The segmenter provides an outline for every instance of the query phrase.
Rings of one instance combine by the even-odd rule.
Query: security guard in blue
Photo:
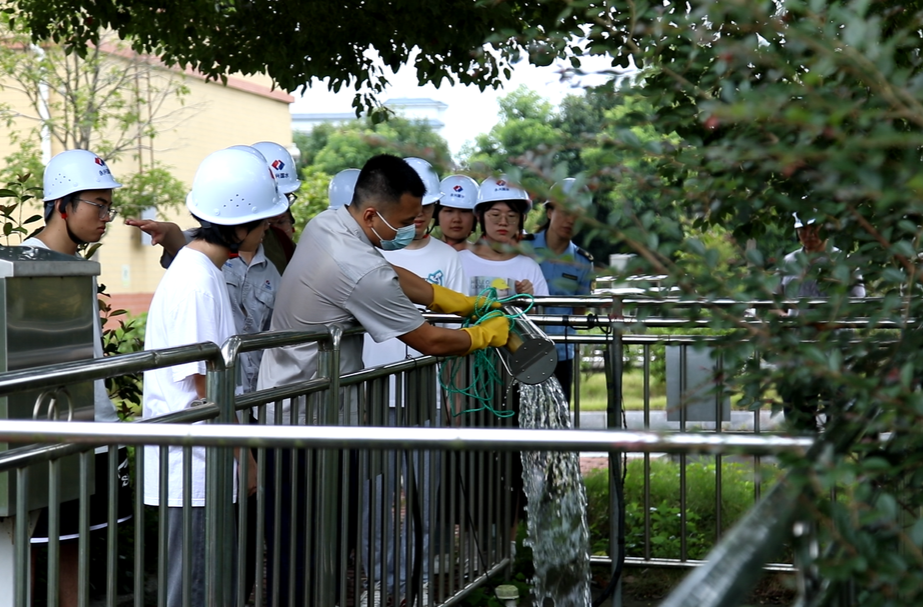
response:
[[[547,283],[550,296],[588,295],[591,291],[591,277],[593,269],[593,256],[572,242],[576,216],[566,211],[565,206],[548,200],[545,204],[545,219],[534,236],[527,236]],[[575,352],[575,344],[557,344],[558,361],[555,374],[569,403],[570,401]],[[585,314],[585,308],[546,307],[543,312],[552,315]],[[574,335],[576,330],[571,327],[548,326],[542,329],[549,335]],[[575,179],[569,178],[554,186],[553,191],[567,196],[574,185]]]

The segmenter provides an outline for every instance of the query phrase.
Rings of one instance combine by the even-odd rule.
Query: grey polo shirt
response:
[[[299,241],[296,251],[283,276],[276,298],[271,326],[272,330],[314,330],[336,323],[349,327],[361,325],[377,343],[406,334],[418,328],[425,322],[420,312],[401,290],[396,272],[371,243],[349,212],[348,207],[324,211],[308,223]],[[271,349],[264,352],[258,382],[259,390],[313,379],[317,374],[317,343]],[[362,353],[363,336],[344,337],[340,357],[340,374],[349,373],[363,369]]]

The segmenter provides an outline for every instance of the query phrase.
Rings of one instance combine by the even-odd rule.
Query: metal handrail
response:
[[[783,453],[803,454],[814,445],[814,438],[770,435],[663,433],[616,430],[534,430],[518,428],[447,428],[289,425],[277,426],[222,424],[197,425],[177,424],[133,424],[107,423],[77,424],[62,422],[9,420],[0,427],[0,442],[52,443],[66,441],[86,445],[105,445],[115,442],[136,445],[210,446],[263,448],[374,449],[513,451],[534,450],[563,451],[626,451],[656,453],[776,455]],[[0,472],[7,469],[5,459],[0,455]]]
[[[151,444],[220,447],[241,446],[271,448],[308,447],[318,449],[408,449],[492,451],[550,450],[695,454],[723,454],[774,455],[787,452],[803,455],[816,443],[813,439],[772,435],[706,434],[664,434],[628,431],[542,430],[463,428],[393,428],[322,426],[237,426],[226,423],[233,410],[328,389],[330,402],[335,404],[340,388],[441,362],[437,357],[422,357],[340,376],[329,371],[339,368],[339,339],[362,332],[362,327],[332,327],[310,332],[274,332],[234,337],[220,346],[209,343],[76,362],[0,374],[0,397],[14,392],[128,374],[195,361],[208,362],[210,379],[209,392],[217,402],[133,424],[76,424],[64,422],[9,420],[0,429],[0,441],[11,443],[61,443],[15,449],[0,455],[0,472],[21,468],[24,464],[50,460],[97,445],[116,444]],[[236,398],[227,390],[239,353],[307,342],[318,341],[323,358],[319,360],[319,378]],[[675,319],[615,320],[574,315],[529,315],[539,324],[568,324],[580,329],[579,322],[618,329],[620,344],[689,343],[691,337],[624,335],[634,323],[649,326],[690,326],[690,321]],[[748,557],[749,564],[765,562],[763,549],[784,531],[793,497],[779,489],[763,499],[745,520],[765,514],[766,535],[746,535],[754,550]],[[606,298],[539,298],[538,305],[560,305],[563,299],[583,307],[606,302]],[[704,302],[685,300],[638,300],[639,305],[660,304],[667,306],[700,305]],[[609,343],[612,336],[568,336],[568,343]],[[701,604],[718,605],[734,592],[726,586],[719,596],[699,597]],[[709,558],[715,564],[702,568],[702,575],[715,575],[715,568],[723,559],[719,550]],[[448,315],[426,315],[431,321],[458,322],[459,318]],[[714,304],[759,307],[759,302],[727,301]],[[187,423],[219,417],[224,423],[192,426]],[[856,319],[847,326],[870,326],[870,319]],[[608,302],[626,303],[630,301],[609,298]]]
[[[628,298],[623,297],[590,295],[569,297],[545,296],[528,297],[522,296],[509,301],[515,304],[526,304],[534,301],[535,305],[558,307],[608,307],[613,305],[645,307],[662,307],[679,308],[696,306],[721,307],[744,306],[748,308],[776,308],[780,306],[796,306],[805,305],[815,307],[830,303],[827,299],[807,299],[755,300],[745,301],[727,298],[710,300],[680,297],[646,298],[642,297]],[[880,303],[884,298],[878,297],[852,298],[848,298],[851,303]]]

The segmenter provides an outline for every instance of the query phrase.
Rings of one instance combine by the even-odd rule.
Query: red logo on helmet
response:
[[[95,157],[94,161],[97,165],[104,166],[105,166],[105,162],[100,158],[99,157]]]
[[[277,171],[281,171],[284,167],[285,165],[282,161],[277,159],[273,162],[271,166]]]
[[[463,187],[460,185],[455,185],[452,189],[456,192],[461,192],[463,191]]]
[[[502,187],[508,185],[506,184],[508,183],[501,179],[502,180],[497,180],[496,184],[498,187]]]

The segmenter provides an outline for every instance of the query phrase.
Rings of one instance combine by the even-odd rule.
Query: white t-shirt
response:
[[[236,332],[223,273],[204,253],[185,247],[178,252],[174,261],[164,275],[154,295],[148,314],[145,349],[152,350],[210,341],[220,346]],[[194,376],[206,374],[206,363],[199,361],[145,372],[143,390],[143,418],[149,418],[185,409],[198,398]],[[159,446],[146,446],[144,450],[145,464],[144,502],[148,505],[159,505]],[[182,484],[182,447],[169,447],[169,470],[168,507],[181,507],[183,499]],[[205,447],[194,447],[192,451],[192,506],[205,506]]]
[[[382,256],[393,265],[403,268],[421,277],[431,284],[436,284],[462,293],[466,292],[466,279],[457,251],[442,241],[427,236],[425,245],[418,249],[403,249],[396,251],[381,251]],[[363,349],[363,360],[365,367],[373,367],[420,356],[421,353],[403,343],[396,337],[377,343],[366,333]],[[393,377],[390,398],[390,405],[395,407],[395,393]]]
[[[94,420],[100,422],[116,422],[120,421],[114,404],[109,397],[104,380],[95,380],[94,385]],[[93,349],[94,357],[103,358],[101,328],[99,320],[93,323]],[[30,246],[50,250],[45,243],[34,236],[22,242],[21,246]],[[97,278],[94,276],[92,280],[92,291],[90,295],[95,303],[98,298]],[[105,447],[95,449],[97,453],[106,451]],[[76,255],[77,259],[83,259],[80,255]]]
[[[468,282],[467,295],[477,295],[488,287],[493,286],[497,289],[499,297],[503,297],[515,294],[515,281],[529,280],[532,284],[535,296],[549,296],[547,283],[539,265],[536,261],[523,255],[519,255],[509,260],[501,261],[489,260],[479,257],[469,250],[465,250],[458,253]]]

